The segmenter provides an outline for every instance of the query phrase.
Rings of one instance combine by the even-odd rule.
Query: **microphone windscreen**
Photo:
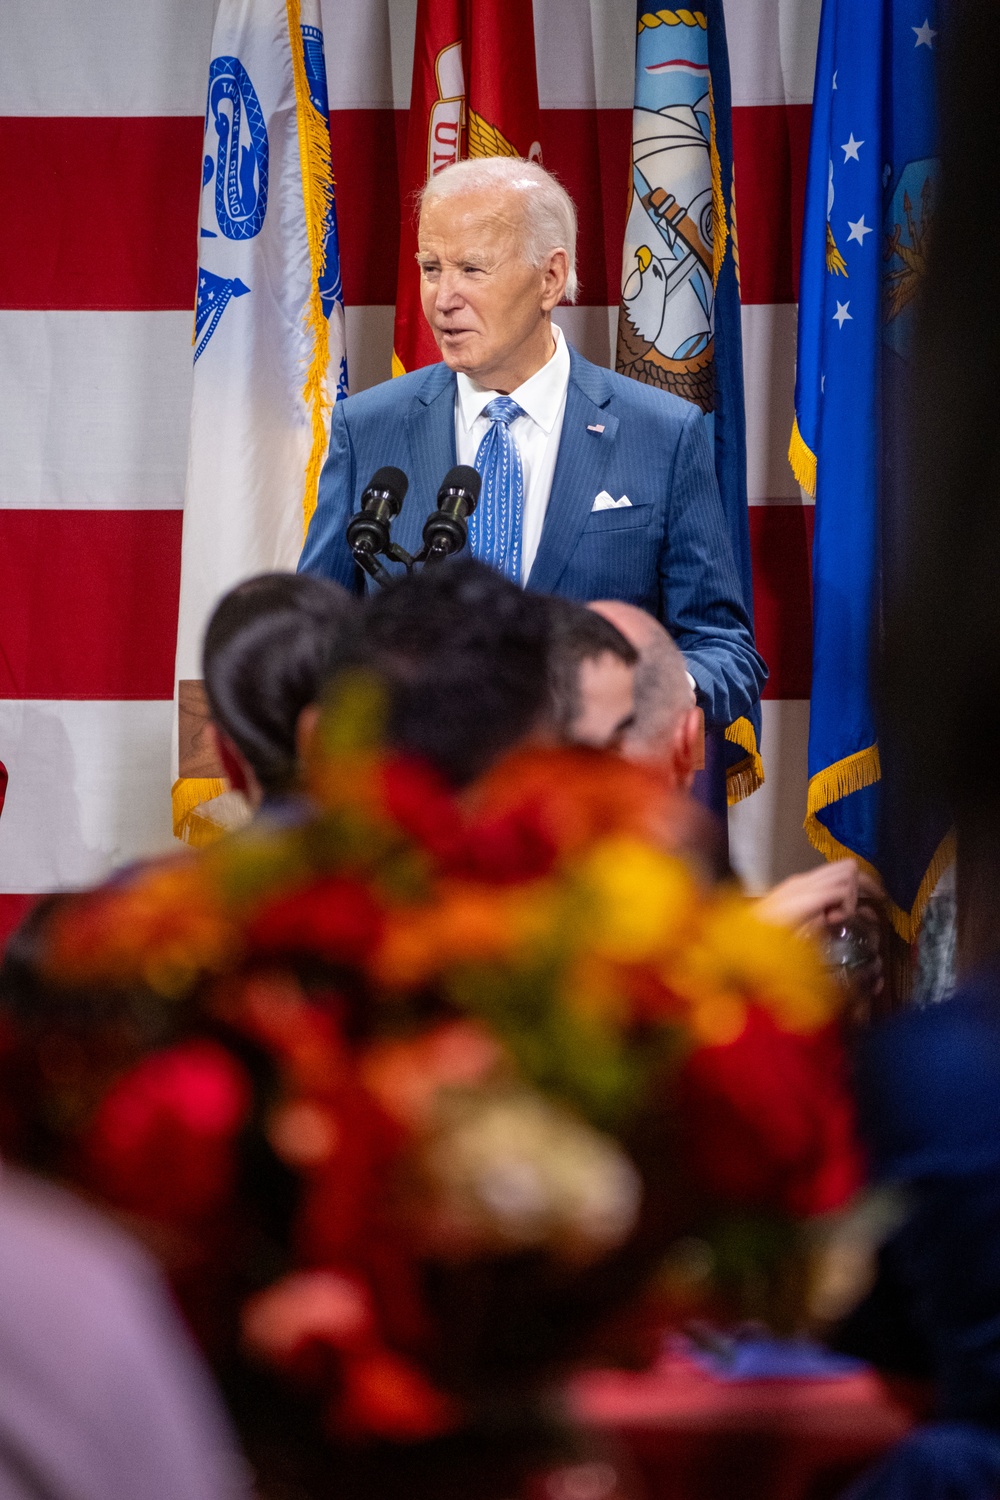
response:
[[[474,467],[467,465],[457,465],[447,473],[441,485],[441,490],[465,490],[470,494],[474,502],[477,502],[481,491],[482,479],[480,474]]]
[[[366,489],[386,490],[397,497],[401,503],[405,497],[409,482],[406,473],[397,467],[389,465],[381,467],[372,477]]]

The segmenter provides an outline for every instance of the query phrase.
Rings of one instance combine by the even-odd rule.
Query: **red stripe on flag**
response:
[[[732,111],[734,160],[742,301],[746,304],[788,303],[797,301],[799,267],[811,109],[810,105],[740,106]]]
[[[172,698],[180,570],[181,511],[177,510],[0,510],[0,698],[151,700]]]
[[[771,672],[762,697],[769,699],[804,699],[810,697],[812,633],[811,602],[811,564],[814,515],[813,506],[775,504],[750,507],[749,513],[757,645]]]
[[[0,117],[0,198],[5,216],[0,243],[0,307],[19,309],[61,309],[156,310],[192,307],[194,300],[201,153],[204,127],[201,118],[66,118]]]
[[[62,118],[0,117],[0,196],[6,216],[0,243],[0,306],[8,308],[142,310],[192,307],[198,242],[196,229],[203,125],[200,118]],[[795,300],[810,107],[754,106],[733,110],[743,299],[746,303]],[[407,112],[360,109],[334,112],[331,122],[345,297],[350,306],[394,303],[400,212],[399,171]],[[543,157],[574,197],[580,216],[579,269],[584,306],[614,305],[618,301],[627,194],[631,113],[627,110],[542,110]]]

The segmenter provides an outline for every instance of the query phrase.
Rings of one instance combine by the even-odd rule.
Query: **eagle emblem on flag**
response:
[[[637,89],[633,120],[632,168],[624,252],[616,366],[618,370],[686,398],[707,413],[715,409],[714,316],[717,241],[727,230],[713,190],[713,110],[705,17],[699,11],[677,10],[643,16],[637,42]]]

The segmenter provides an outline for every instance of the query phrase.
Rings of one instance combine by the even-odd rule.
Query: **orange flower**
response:
[[[428,904],[394,909],[387,915],[382,943],[372,962],[372,972],[379,981],[394,988],[419,988],[459,965],[517,961],[548,934],[555,916],[554,892],[547,882],[500,888],[472,882],[442,882],[437,888],[436,899]]]
[[[506,757],[475,786],[466,799],[472,829],[479,818],[486,822],[518,812],[541,828],[564,857],[588,846],[605,835],[649,836],[658,810],[668,794],[662,776],[653,768],[630,763],[619,758],[584,749],[529,748]]]
[[[54,918],[46,967],[51,978],[66,985],[111,982],[145,984],[163,995],[181,994],[199,972],[221,971],[240,950],[240,934],[222,905],[206,860],[184,856],[162,861],[121,885],[103,888],[79,899]]]

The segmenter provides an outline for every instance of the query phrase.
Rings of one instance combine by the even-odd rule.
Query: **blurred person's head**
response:
[[[700,715],[681,652],[663,625],[651,614],[636,606],[619,601],[598,601],[589,606],[590,611],[612,623],[637,652],[634,719],[622,738],[621,750],[629,759],[655,761],[671,769],[679,786],[690,787],[694,777],[702,731]]]
[[[555,733],[564,743],[607,749],[619,749],[633,722],[635,710],[634,680],[638,654],[615,626],[580,604],[554,596],[547,601],[550,624],[549,655],[549,687],[552,723]]]
[[[250,578],[229,591],[218,604],[207,626],[203,649],[203,677],[218,753],[232,787],[244,793],[252,806],[292,790],[297,783],[300,719],[317,701],[342,632],[357,612],[355,600],[342,587],[325,579],[305,574],[271,573]]]
[[[386,731],[390,745],[426,760],[454,787],[473,781],[508,750],[541,731],[547,722],[547,657],[548,621],[544,598],[526,592],[488,566],[472,558],[464,558],[403,577],[370,598],[356,631],[336,662],[336,670],[361,668],[381,682],[387,695]]]

